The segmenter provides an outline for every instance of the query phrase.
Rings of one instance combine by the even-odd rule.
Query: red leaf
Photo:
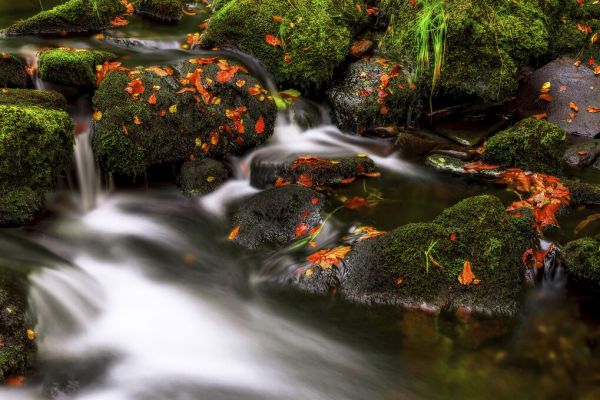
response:
[[[295,228],[295,237],[298,238],[304,235],[308,232],[308,225],[305,223],[299,223]]]
[[[258,135],[264,133],[265,128],[265,124],[263,116],[260,116],[256,123],[254,128]]]
[[[344,206],[349,209],[357,209],[363,207],[369,206],[370,204],[369,200],[364,197],[360,196],[355,196],[351,198],[350,198],[345,201],[344,202]]]
[[[311,176],[305,173],[302,173],[298,178],[297,183],[303,186],[308,187],[312,187],[313,185],[313,181]]]
[[[270,34],[266,34],[265,37],[265,41],[270,45],[275,47],[278,46],[282,46],[282,43],[280,39],[275,36]]]

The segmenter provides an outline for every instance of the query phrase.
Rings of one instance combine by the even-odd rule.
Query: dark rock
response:
[[[175,24],[179,22],[183,16],[181,0],[141,0],[136,5],[135,12],[143,17],[162,23],[169,24]]]
[[[0,87],[5,88],[27,88],[30,84],[29,76],[27,75],[23,61],[15,56],[4,53],[0,53]]]
[[[96,67],[107,61],[115,60],[116,55],[103,51],[67,48],[56,48],[42,51],[39,56],[39,75],[42,80],[55,84],[80,88],[94,88],[96,85]]]
[[[316,187],[340,185],[343,181],[378,172],[375,163],[368,156],[360,155],[350,157],[346,156],[335,158],[327,156],[322,157],[299,155],[294,155],[286,159],[266,160],[255,157],[251,164],[251,176],[250,180],[252,185],[259,188],[265,188],[273,185],[278,181],[282,184],[294,183],[298,182],[307,186]],[[310,185],[305,184],[309,181]],[[306,178],[307,182],[303,182]]]
[[[305,228],[305,233],[316,227],[321,223],[324,197],[316,191],[297,185],[290,185],[268,189],[251,197],[243,202],[233,217],[233,225],[239,228],[239,232],[233,241],[247,248],[256,249],[263,245],[284,245],[297,238],[297,229],[300,225]]]
[[[562,250],[565,267],[569,274],[577,279],[594,285],[600,288],[600,240],[588,237],[566,243]]]
[[[458,158],[446,155],[437,154],[433,154],[428,156],[425,162],[428,166],[433,168],[438,171],[463,176],[467,175],[476,178],[491,179],[498,178],[504,169],[500,168],[479,170],[471,170],[467,171],[467,167],[465,162]]]
[[[209,193],[213,191],[222,184],[229,178],[230,174],[227,168],[222,162],[215,160],[206,158],[200,160],[188,161],[184,163],[181,169],[178,181],[181,189],[185,194],[189,196]]]
[[[574,58],[563,57],[555,60],[534,72],[522,83],[517,95],[517,110],[524,117],[546,113],[548,121],[557,125],[569,133],[580,135],[592,138],[600,132],[600,113],[591,113],[587,111],[587,107],[598,107],[600,103],[600,85],[597,84],[598,80],[591,69],[584,65],[576,67]],[[552,101],[548,102],[540,99],[540,90],[545,82],[550,82],[551,86],[549,93],[552,97]],[[574,112],[569,105],[571,101],[579,108],[579,112]],[[571,113],[575,114],[572,118]]]
[[[561,178],[561,182],[571,191],[571,206],[577,206],[581,205],[588,206],[600,206],[600,184],[589,183],[569,178]]]
[[[565,164],[571,167],[577,167],[579,168],[591,165],[600,153],[600,140],[593,140],[573,145],[568,147],[564,155],[564,160]]]

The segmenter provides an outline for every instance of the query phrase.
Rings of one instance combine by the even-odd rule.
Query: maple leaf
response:
[[[266,43],[270,45],[275,47],[278,46],[282,47],[282,43],[280,39],[275,36],[270,34],[266,34],[265,37],[265,39]]]
[[[360,196],[354,196],[344,201],[344,206],[349,209],[357,209],[363,207],[369,206],[371,204],[369,200],[364,197]]]
[[[362,235],[358,238],[358,241],[361,241],[383,235],[385,233],[384,231],[380,231],[373,227],[369,226],[365,226],[357,228],[356,228],[353,233],[357,233]]]
[[[305,173],[303,173],[298,177],[297,182],[299,184],[306,187],[312,187],[313,185],[313,181],[311,176]]]
[[[351,250],[351,246],[339,246],[333,249],[326,249],[320,250],[307,257],[307,260],[310,261],[312,266],[319,266],[323,269],[330,269],[334,265],[339,264],[343,259]]]

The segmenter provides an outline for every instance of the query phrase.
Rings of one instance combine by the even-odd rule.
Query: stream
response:
[[[250,186],[248,168],[252,159],[269,160],[296,153],[348,155],[366,153],[384,171],[380,179],[368,180],[363,187],[344,188],[348,196],[360,191],[380,192],[383,201],[366,211],[342,210],[331,219],[319,239],[319,247],[332,242],[359,224],[389,230],[408,222],[429,221],[446,208],[467,197],[491,192],[507,202],[513,195],[499,186],[440,175],[395,153],[390,142],[344,135],[331,123],[323,106],[300,99],[294,111],[279,113],[275,134],[266,145],[244,156],[228,160],[235,176],[214,193],[190,200],[172,184],[140,179],[126,188],[98,172],[89,140],[91,115],[89,94],[69,100],[69,111],[77,125],[85,127],[77,136],[74,151],[76,174],[48,199],[48,214],[31,226],[0,231],[0,257],[10,259],[28,253],[41,267],[31,274],[30,307],[37,316],[38,364],[21,387],[0,386],[0,399],[153,400],[255,400],[295,400],[576,398],[571,385],[598,385],[597,370],[581,383],[572,374],[589,357],[585,348],[590,336],[600,340],[599,309],[584,291],[567,285],[563,270],[549,262],[543,282],[528,291],[521,316],[509,323],[432,315],[385,306],[368,307],[287,290],[272,290],[262,284],[277,273],[300,264],[311,251],[285,249],[262,252],[245,251],[228,241],[230,207],[258,190]],[[157,64],[187,58],[193,52],[179,49],[187,32],[193,32],[203,16],[187,17],[176,27],[157,27],[137,19],[105,40],[90,38],[0,38],[0,50],[24,55],[34,62],[37,50],[48,45],[105,49],[126,57],[126,66]],[[37,11],[41,4],[36,0],[0,1],[0,27]],[[559,219],[564,230],[548,233],[549,240],[574,239],[573,226],[593,212],[581,209]],[[123,37],[144,41],[145,46],[123,46]],[[254,72],[259,67],[250,60],[242,59]],[[46,8],[61,1],[43,1]],[[269,79],[265,72],[258,72],[264,81]]]

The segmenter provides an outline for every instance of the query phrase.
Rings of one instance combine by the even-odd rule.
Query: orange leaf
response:
[[[24,385],[25,377],[21,375],[12,375],[7,377],[4,381],[5,385],[16,387],[23,387]]]
[[[579,107],[573,102],[571,102],[573,101],[569,102],[569,108],[574,111],[577,112],[579,111]]]
[[[278,46],[282,46],[282,43],[280,39],[275,36],[270,34],[266,34],[265,37],[265,39],[266,43],[270,45],[275,47]]]
[[[308,187],[312,187],[313,185],[313,181],[311,176],[305,173],[302,173],[298,178],[297,183],[303,186]]]
[[[463,285],[469,285],[472,283],[474,283],[475,277],[471,269],[471,265],[469,260],[465,260],[462,272],[460,273],[458,277],[458,281]]]
[[[542,93],[544,94],[540,94],[539,99],[542,100],[549,102],[551,102],[553,100],[553,96],[547,93]]]
[[[261,115],[257,121],[254,128],[258,135],[264,133],[265,128],[265,124],[263,116]]]
[[[117,16],[111,22],[110,20],[110,25],[113,27],[120,27],[125,26],[129,24],[129,21],[121,17]]]
[[[360,196],[355,196],[351,198],[350,198],[345,201],[344,202],[344,206],[349,209],[357,209],[363,207],[369,206],[370,204],[369,200],[364,197]]]
[[[298,238],[304,235],[308,232],[308,225],[305,223],[299,223],[295,228],[295,237]]]
[[[546,119],[547,117],[547,113],[540,113],[542,114],[538,114],[532,115],[532,118],[540,120],[542,119]]]
[[[334,265],[340,263],[343,259],[351,250],[351,246],[340,246],[333,249],[324,249],[317,252],[307,257],[307,260],[310,261],[312,266],[319,266],[323,269],[330,269]]]
[[[311,200],[311,202],[314,206],[315,205],[319,203],[319,199],[317,197],[313,197]]]
[[[230,241],[233,241],[238,235],[240,230],[240,226],[236,226],[230,233],[228,237]]]
[[[157,97],[156,93],[152,93],[152,94],[148,99],[148,103],[152,105],[155,105],[157,102]]]
[[[282,23],[283,21],[283,17],[281,16],[272,16],[272,18],[273,22],[278,23]]]
[[[585,109],[590,113],[596,113],[600,112],[600,108],[599,107],[589,106]]]

